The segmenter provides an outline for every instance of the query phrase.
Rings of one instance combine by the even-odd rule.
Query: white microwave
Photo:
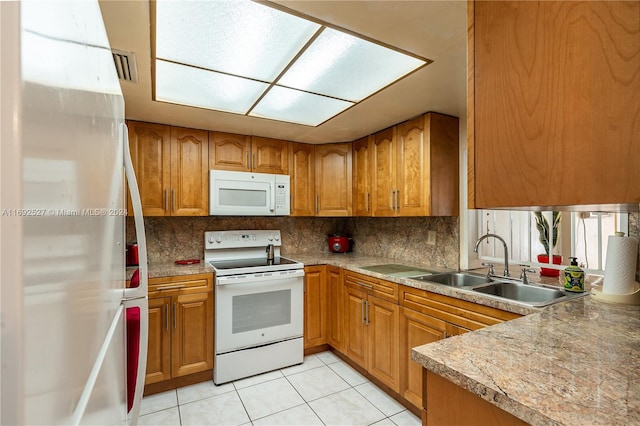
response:
[[[209,214],[219,216],[286,216],[290,214],[290,176],[286,175],[210,170],[210,179]]]

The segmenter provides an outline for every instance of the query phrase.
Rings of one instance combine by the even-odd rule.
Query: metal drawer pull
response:
[[[160,291],[167,290],[175,289],[179,289],[185,287],[185,285],[183,284],[181,285],[172,285],[157,287],[156,289]]]
[[[373,290],[374,287],[371,285],[360,282],[357,281],[356,284],[357,284],[368,289]]]
[[[174,329],[178,328],[177,327],[177,304],[178,303],[174,302]]]
[[[361,323],[363,323],[365,322],[364,315],[365,315],[364,310],[365,309],[364,306],[365,300],[363,299],[361,299]]]
[[[172,210],[175,211],[177,210],[176,205],[176,193],[175,189],[173,189],[171,190],[172,196]]]
[[[247,169],[251,169],[250,153],[247,153]]]
[[[164,191],[165,201],[164,206],[165,206],[164,208],[167,212],[169,209],[169,200],[168,189],[165,189]]]
[[[365,325],[368,326],[369,324],[369,302],[367,301],[365,301]]]

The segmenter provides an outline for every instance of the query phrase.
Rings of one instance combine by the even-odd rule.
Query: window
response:
[[[562,269],[570,264],[570,257],[576,257],[579,265],[589,273],[600,274],[604,273],[608,236],[618,231],[628,234],[628,213],[588,212],[557,212],[547,211],[538,213],[529,211],[478,210],[478,238],[487,233],[497,234],[505,240],[509,253],[509,262],[515,264],[524,264],[539,267],[544,266],[551,269]],[[477,254],[482,261],[504,263],[503,244],[494,238],[482,240]],[[547,254],[539,228],[538,223],[552,224],[556,218],[556,243],[554,247],[551,236],[548,237],[552,259],[541,257]],[[514,267],[511,275],[517,275]],[[552,230],[553,226],[548,224],[548,228]]]

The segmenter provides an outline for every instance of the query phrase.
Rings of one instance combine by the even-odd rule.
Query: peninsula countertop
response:
[[[415,348],[412,352],[412,359],[426,368],[521,419],[534,425],[625,425],[640,424],[640,307],[605,303],[586,297],[550,306],[539,312],[500,324]]]

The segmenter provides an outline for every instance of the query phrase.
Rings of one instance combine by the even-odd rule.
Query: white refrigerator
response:
[[[69,425],[136,425],[146,366],[147,335],[146,245],[138,192],[128,153],[127,133],[124,121],[124,102],[97,1],[69,2],[20,1],[0,3],[0,211],[1,398],[0,421],[2,425],[24,424]],[[125,288],[125,179],[130,190],[134,206],[141,279],[138,288]]]

